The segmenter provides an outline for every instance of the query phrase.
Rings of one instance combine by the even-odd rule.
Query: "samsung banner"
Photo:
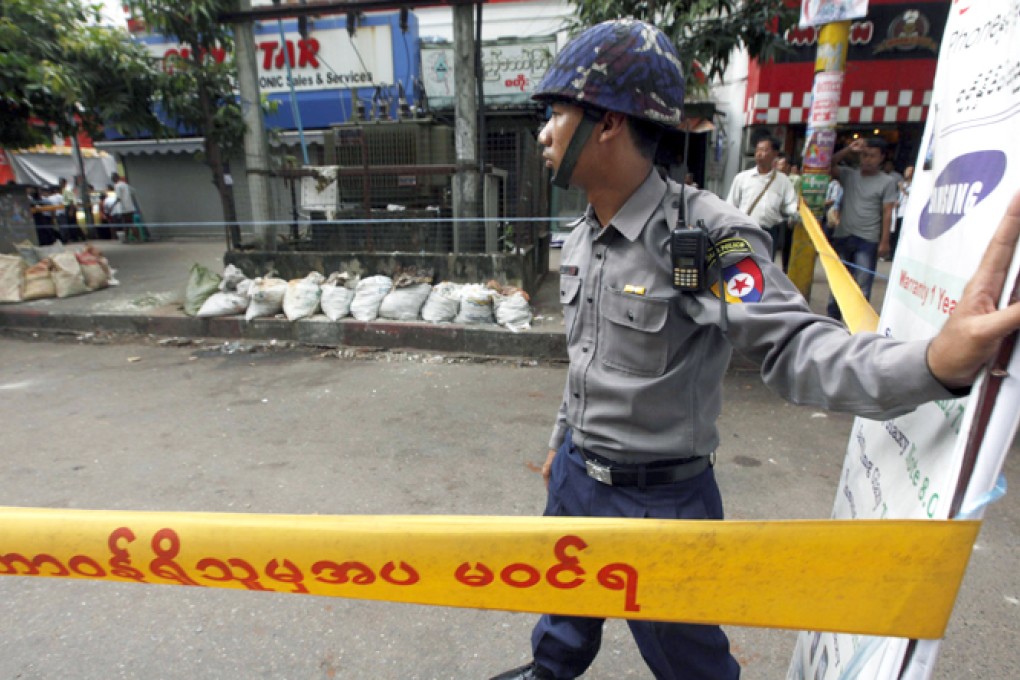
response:
[[[931,338],[951,314],[1020,181],[1020,97],[1020,0],[957,0],[952,4],[942,44],[931,104],[900,239],[879,324],[879,332],[901,339]],[[970,398],[929,403],[909,415],[884,422],[855,420],[833,509],[833,518],[877,519],[882,518],[941,519],[967,514],[978,518],[998,476],[1020,416],[1020,355],[1014,353],[995,396],[987,396],[988,377],[976,384]],[[802,633],[787,677],[800,680],[931,678],[939,642],[819,633]],[[1004,297],[1010,296],[1020,262],[1015,257]]]

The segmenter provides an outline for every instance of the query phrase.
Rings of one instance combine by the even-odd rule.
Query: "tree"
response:
[[[98,25],[99,9],[84,4],[81,0],[0,0],[0,145],[16,148],[52,141],[55,133],[70,137],[83,128],[93,138],[101,138],[104,127],[130,132],[160,127],[150,102],[160,73],[144,48],[130,40],[127,33]]]
[[[236,243],[236,215],[231,184],[227,180],[227,160],[243,148],[245,128],[240,101],[236,95],[236,69],[234,63],[233,37],[229,25],[219,23],[217,15],[236,10],[236,0],[126,0],[126,5],[141,18],[148,30],[179,41],[180,48],[164,62],[165,75],[160,84],[160,113],[179,130],[200,133],[204,138],[204,161],[210,168],[221,200],[224,216]]]
[[[697,75],[700,70],[708,81],[723,75],[734,49],[745,46],[752,58],[767,60],[786,48],[784,33],[796,20],[798,9],[786,0],[662,0],[658,3],[654,0],[576,0],[579,12],[568,22],[574,31],[606,20],[629,16],[653,23],[672,39],[678,50],[687,73]],[[689,79],[689,88],[699,86],[698,79]]]

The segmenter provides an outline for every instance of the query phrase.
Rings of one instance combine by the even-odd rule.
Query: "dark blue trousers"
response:
[[[721,496],[711,467],[694,478],[673,484],[650,486],[645,488],[605,486],[587,476],[583,458],[573,445],[569,433],[553,462],[545,515],[671,519],[723,519]],[[730,653],[728,640],[718,626],[640,621],[628,621],[629,626],[643,658],[658,680],[735,680],[740,674],[739,665]],[[599,651],[604,619],[543,615],[532,633],[533,659],[563,680],[579,677],[586,671]]]

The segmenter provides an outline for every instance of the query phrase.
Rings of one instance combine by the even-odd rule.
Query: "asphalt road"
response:
[[[431,355],[378,354],[358,359],[301,350],[243,352],[233,346],[169,347],[148,343],[99,345],[1,337],[0,342],[0,505],[106,509],[319,514],[538,514],[545,500],[538,470],[565,375],[563,366],[464,361]],[[484,678],[528,659],[531,615],[227,590],[10,577],[0,578],[0,678],[295,678],[395,679]],[[784,404],[769,393],[753,373],[727,375],[718,473],[730,519],[826,518],[829,514],[852,418]],[[948,679],[1020,677],[1020,580],[1016,575],[1020,504],[1009,495],[989,509],[934,677]],[[792,631],[729,628],[735,652],[750,680],[784,678],[795,635]],[[585,677],[595,680],[650,677],[622,621],[610,621],[599,659]],[[1007,461],[1007,478],[1017,479],[1017,461]]]

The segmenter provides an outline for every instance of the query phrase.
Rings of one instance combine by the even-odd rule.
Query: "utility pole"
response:
[[[830,178],[830,164],[835,144],[837,117],[845,69],[849,38],[850,20],[824,24],[819,33],[812,101],[808,122],[802,172],[802,197],[820,224],[824,211],[824,199]],[[793,235],[788,276],[804,296],[810,298],[817,254],[803,225],[798,224]]]
[[[276,251],[277,235],[269,203],[269,167],[268,146],[261,108],[253,28],[251,21],[242,21],[234,24],[235,48],[238,76],[238,85],[242,106],[242,113],[246,129],[244,139],[244,152],[247,175],[246,179],[251,203],[251,220],[256,223],[256,233],[265,251]],[[231,225],[233,246],[240,246],[240,231],[237,225]],[[240,10],[245,11],[251,10],[251,0],[240,0]]]
[[[457,172],[454,179],[453,204],[454,218],[474,218],[480,215],[480,176],[477,158],[477,117],[475,37],[473,31],[473,7],[469,4],[457,4],[453,8],[455,93],[455,143]],[[454,221],[454,252],[460,252],[462,247],[461,231],[478,229],[477,223]]]

